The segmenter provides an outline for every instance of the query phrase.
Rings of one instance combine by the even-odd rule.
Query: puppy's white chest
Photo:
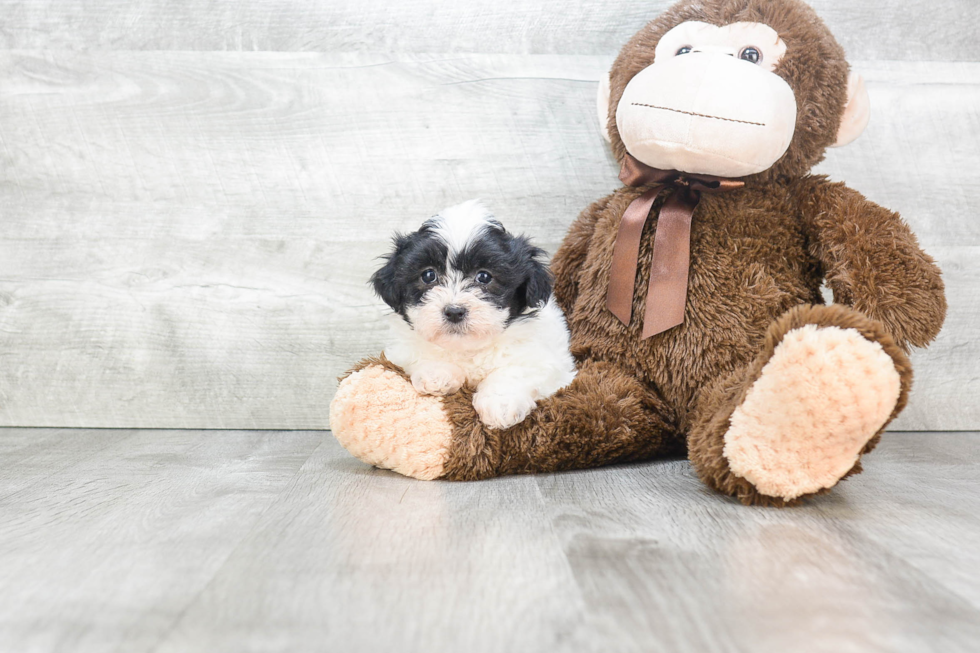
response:
[[[474,389],[491,373],[500,366],[499,357],[494,355],[493,352],[476,352],[471,355],[461,355],[453,362],[462,369],[466,377],[466,385],[472,389]]]

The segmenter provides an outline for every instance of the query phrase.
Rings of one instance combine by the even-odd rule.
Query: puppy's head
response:
[[[386,256],[386,264],[371,277],[376,293],[419,334],[428,341],[446,348],[463,350],[483,347],[517,320],[532,319],[536,310],[550,298],[552,285],[551,274],[543,261],[544,251],[531,244],[527,237],[509,234],[478,201],[471,201],[448,209],[426,221],[417,232],[395,236],[393,251]]]

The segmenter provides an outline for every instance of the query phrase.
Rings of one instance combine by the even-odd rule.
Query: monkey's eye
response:
[[[432,269],[428,269],[423,272],[421,276],[421,280],[426,284],[430,284],[436,282],[437,276],[436,271]]]
[[[683,46],[676,52],[676,56],[687,54],[693,51],[691,46]]]
[[[475,278],[477,282],[483,285],[489,284],[492,280],[492,276],[489,272],[485,271],[481,271],[477,273]]]
[[[758,64],[762,59],[762,53],[755,47],[749,46],[742,49],[739,54],[739,58],[754,64]]]

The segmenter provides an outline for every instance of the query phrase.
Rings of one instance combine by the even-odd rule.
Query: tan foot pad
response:
[[[854,466],[864,445],[879,431],[891,414],[899,398],[901,386],[899,374],[891,358],[878,343],[867,340],[857,330],[807,325],[787,333],[738,408],[732,414],[723,452],[733,473],[749,481],[763,494],[788,500],[832,486]]]
[[[437,397],[419,395],[409,381],[396,373],[379,366],[369,366],[350,375],[342,381],[331,404],[330,418],[333,435],[352,454],[364,462],[422,480],[432,480],[443,474],[452,432],[452,428],[442,408],[442,401]]]

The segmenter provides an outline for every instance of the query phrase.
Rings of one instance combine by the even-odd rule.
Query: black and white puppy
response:
[[[572,382],[576,371],[569,349],[569,335],[563,314],[551,296],[552,280],[542,250],[532,245],[526,237],[509,234],[483,205],[474,200],[447,209],[426,221],[416,233],[395,236],[393,251],[385,257],[387,263],[370,278],[378,295],[394,310],[391,344],[384,350],[387,358],[404,369],[418,392],[433,395],[452,394],[465,385],[476,390],[472,403],[483,422],[492,428],[507,428],[522,421],[540,400]]]

